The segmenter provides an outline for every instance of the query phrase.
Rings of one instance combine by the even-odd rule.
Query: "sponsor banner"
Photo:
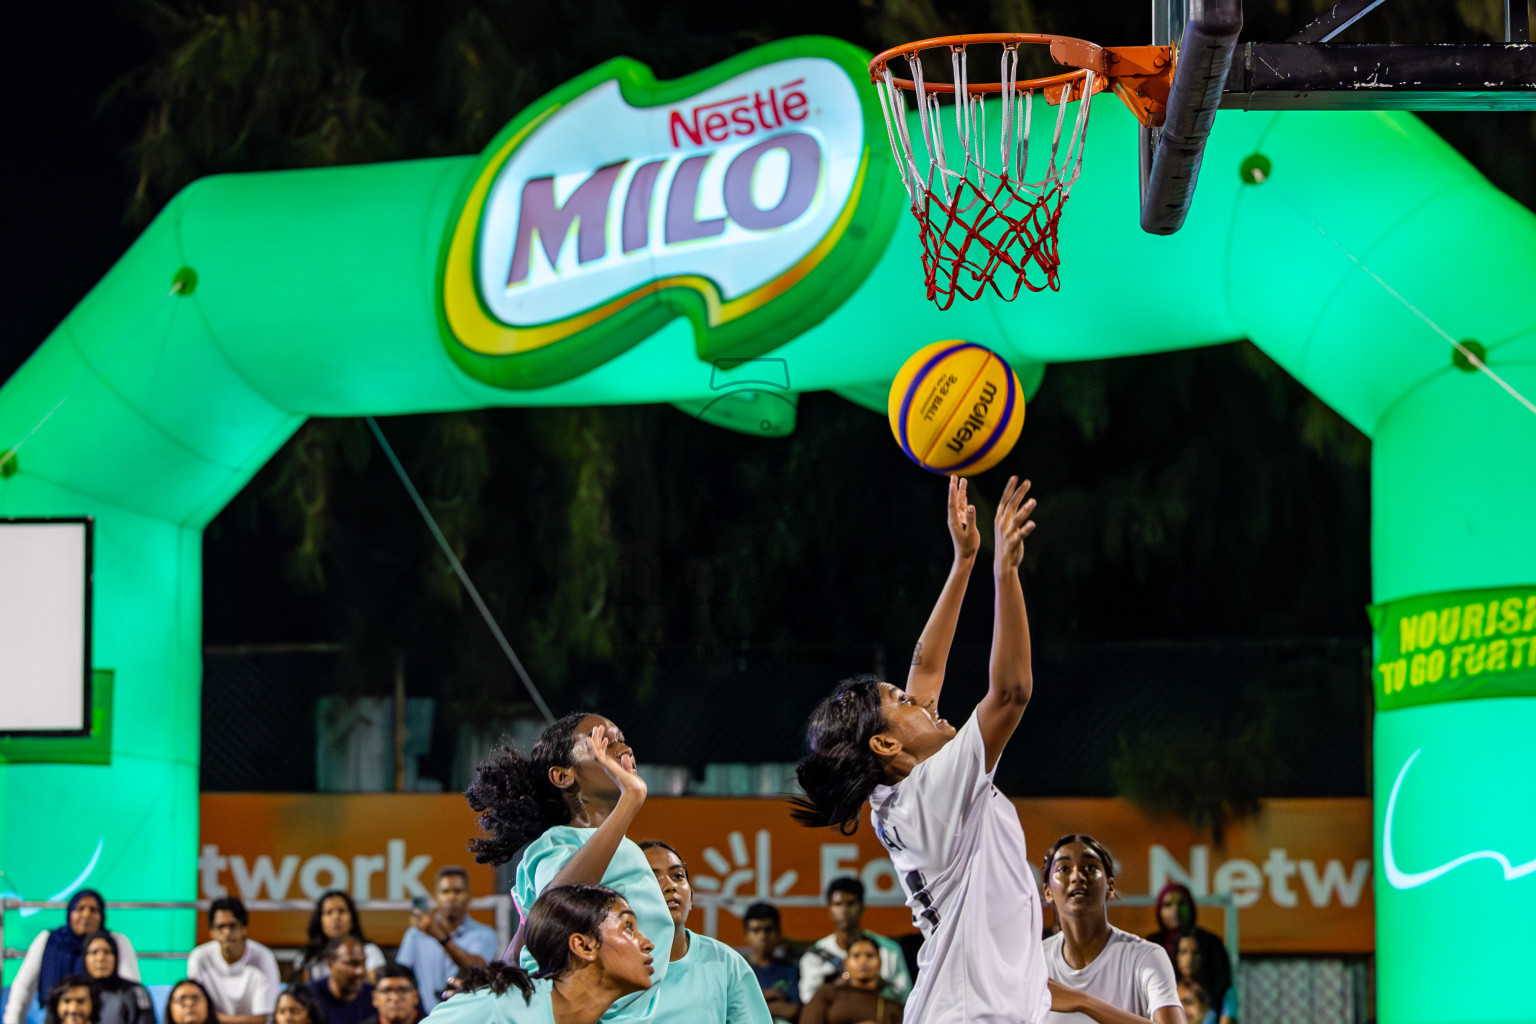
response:
[[[531,105],[490,144],[463,192],[442,252],[439,282],[442,322],[449,353],[468,374],[502,387],[531,389],[570,379],[608,360],[681,315],[691,322],[700,359],[759,356],[819,322],[859,286],[900,216],[875,94],[867,85],[866,53],[838,40],[809,37],[768,44],[681,80],[658,83],[646,67],[626,58],[607,62]]]
[[[1108,799],[1016,799],[1036,875],[1041,854],[1060,834],[1089,832],[1105,843],[1117,860],[1117,886],[1125,894],[1153,894],[1167,881],[1182,881],[1198,895],[1230,893],[1238,913],[1240,948],[1245,953],[1368,953],[1374,949],[1371,802],[1363,799],[1271,799],[1253,820],[1230,828],[1220,849],[1206,835],[1175,822],[1153,821],[1123,801]],[[464,844],[475,831],[474,817],[457,794],[283,795],[204,795],[200,896],[229,893],[249,899],[310,898],[333,885],[361,898],[407,899],[430,887],[436,869],[451,862],[469,868],[476,897],[495,892],[492,871],[471,861]],[[895,936],[914,930],[892,867],[866,820],[853,837],[802,828],[790,819],[786,802],[772,799],[651,798],[630,833],[632,839],[660,838],[679,849],[692,871],[696,896],[691,926],[733,944],[741,942],[740,913],[752,902],[763,899],[780,907],[788,936],[811,940],[831,931],[821,898],[829,881],[844,874],[861,878],[868,892],[866,927]],[[305,915],[259,913],[251,919],[254,938],[279,945],[302,944]],[[406,913],[366,914],[369,939],[392,946],[408,924]],[[1139,935],[1154,929],[1151,907],[1115,907],[1112,922]],[[1202,907],[1199,921],[1218,935],[1226,932],[1222,908]]]
[[[1376,655],[1374,689],[1377,709],[1381,711],[1432,703],[1481,698],[1536,695],[1536,585],[1415,596],[1371,606],[1369,610],[1375,633]]]
[[[475,815],[460,794],[203,794],[200,799],[199,899],[231,895],[245,900],[312,900],[331,888],[347,891],[355,900],[407,900],[430,895],[438,869],[453,864],[469,871],[471,894],[479,896],[496,892],[494,869],[474,862],[466,847],[468,837],[479,834]],[[276,947],[306,945],[307,912],[265,912],[251,914],[250,936]],[[361,914],[364,936],[383,946],[395,946],[409,923],[407,911],[374,911]],[[198,921],[198,942],[208,940],[206,915]],[[490,913],[478,911],[471,915],[489,925],[495,924]]]

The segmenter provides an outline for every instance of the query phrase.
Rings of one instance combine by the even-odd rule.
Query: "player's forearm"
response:
[[[997,571],[993,638],[989,676],[989,697],[1007,704],[1016,704],[1022,709],[1032,696],[1032,678],[1030,636],[1024,599],[1017,569],[1008,568]]]
[[[971,571],[974,565],[975,557],[957,557],[914,650],[906,688],[909,695],[920,704],[931,707],[936,702],[942,689],[946,665]]]
[[[1060,1013],[1079,1013],[1100,1024],[1153,1024],[1149,1019],[1114,1006],[1085,992],[1060,985],[1053,980],[1048,983],[1052,999],[1052,1011]]]

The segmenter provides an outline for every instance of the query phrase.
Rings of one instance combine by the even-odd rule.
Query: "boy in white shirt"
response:
[[[209,909],[209,930],[213,940],[196,947],[189,956],[187,967],[188,977],[201,983],[210,993],[219,1024],[264,1024],[274,1009],[281,986],[275,957],[269,948],[247,937],[248,913],[239,898],[227,897],[214,900]]]

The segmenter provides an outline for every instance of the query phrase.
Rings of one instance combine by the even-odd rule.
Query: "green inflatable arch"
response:
[[[112,674],[110,765],[34,763],[12,748],[0,765],[0,867],[44,896],[84,878],[118,900],[197,897],[201,530],[309,416],[384,415],[493,406],[674,402],[748,429],[782,432],[792,427],[792,396],[764,416],[747,391],[722,404],[720,361],[770,352],[788,367],[792,392],[829,388],[874,405],[905,356],[929,341],[960,337],[995,348],[1020,367],[1250,340],[1373,439],[1372,560],[1378,636],[1374,762],[1379,1012],[1382,1021],[1531,1020],[1528,990],[1516,991],[1536,955],[1527,921],[1536,920],[1536,642],[1536,416],[1484,375],[1454,367],[1444,331],[1485,345],[1488,365],[1521,394],[1536,395],[1536,216],[1497,191],[1413,116],[1388,113],[1222,113],[1187,227],[1169,238],[1138,231],[1133,120],[1112,96],[1095,101],[1086,164],[1061,225],[1062,290],[935,311],[922,295],[918,248],[860,51],[813,37],[773,44],[681,81],[657,84],[639,64],[615,60],[574,81],[519,117],[478,157],[208,178],[186,188],[0,391],[0,451],[15,450],[0,481],[0,516],[96,516],[93,663]],[[1450,984],[1440,922],[1481,929],[1479,984]],[[193,915],[168,912],[137,917],[132,938],[141,949],[189,948]],[[1245,185],[1238,168],[1254,152],[1272,162],[1264,184]]]

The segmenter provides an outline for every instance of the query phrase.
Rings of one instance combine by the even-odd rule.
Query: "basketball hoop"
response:
[[[1084,40],[1051,34],[993,33],[938,37],[894,47],[876,56],[868,66],[880,100],[895,160],[919,227],[927,297],[945,310],[958,295],[975,301],[987,286],[1009,302],[1023,290],[1058,289],[1057,225],[1068,196],[1081,171],[1091,96],[1111,85],[1142,123],[1160,125],[1173,63],[1170,48],[1149,46],[1105,48]],[[1027,176],[1035,93],[1058,107],[1047,166],[1037,181]],[[1075,70],[1046,77],[1018,80],[1019,47],[1025,45],[1048,46],[1052,60]],[[1002,47],[998,82],[970,82],[968,46],[994,43]],[[924,51],[948,49],[953,79],[948,82],[928,82],[920,59]],[[985,102],[990,96],[999,98],[996,159],[990,164]],[[916,157],[907,118],[906,93],[913,93],[926,158]],[[953,133],[961,152],[951,164],[942,99],[953,97]],[[895,77],[890,64],[904,59],[911,77]]]

